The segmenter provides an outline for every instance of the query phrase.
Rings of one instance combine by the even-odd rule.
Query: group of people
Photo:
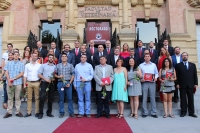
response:
[[[151,116],[157,119],[156,102],[156,90],[160,92],[160,98],[164,106],[164,118],[169,117],[174,118],[172,110],[172,96],[174,92],[174,101],[178,103],[178,91],[180,89],[181,117],[185,117],[188,107],[189,116],[196,117],[194,107],[194,89],[197,89],[198,81],[196,67],[194,63],[188,62],[188,53],[184,52],[180,55],[180,49],[178,46],[174,48],[168,46],[168,40],[164,40],[162,48],[158,51],[154,49],[154,42],[149,42],[149,49],[145,49],[141,40],[138,41],[138,48],[134,49],[129,47],[127,43],[123,44],[122,51],[120,45],[111,48],[111,41],[105,41],[105,50],[103,45],[98,45],[98,49],[94,47],[95,43],[92,39],[88,48],[86,44],[80,45],[79,41],[75,41],[74,49],[70,50],[70,45],[65,44],[62,52],[56,48],[56,43],[52,41],[50,50],[43,49],[40,41],[37,42],[37,48],[33,49],[27,45],[24,49],[23,56],[21,59],[18,49],[14,49],[11,43],[7,44],[8,51],[3,54],[2,59],[2,73],[0,78],[4,84],[4,98],[3,107],[8,110],[4,118],[12,117],[13,101],[15,99],[16,116],[23,117],[20,111],[21,98],[27,99],[27,112],[24,117],[31,117],[32,109],[32,96],[34,91],[35,105],[35,116],[39,119],[43,118],[43,110],[46,99],[48,96],[46,116],[53,117],[52,112],[52,106],[54,95],[54,91],[58,89],[59,97],[59,108],[60,118],[64,117],[65,112],[64,107],[65,94],[68,102],[68,112],[71,117],[76,117],[80,118],[85,115],[90,119],[90,107],[91,103],[90,99],[92,90],[96,90],[97,104],[97,113],[96,118],[101,117],[104,113],[106,118],[110,119],[110,113],[109,104],[110,100],[116,102],[118,111],[117,117],[122,119],[124,111],[124,102],[130,102],[131,110],[130,117],[138,118],[139,96],[142,95],[142,117],[144,118],[148,116],[147,104],[148,94],[150,98],[151,108]],[[74,114],[72,95],[73,88],[76,90],[78,98],[78,116]]]

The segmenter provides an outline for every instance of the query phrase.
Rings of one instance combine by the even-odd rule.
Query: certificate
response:
[[[144,73],[144,79],[143,77],[144,81],[146,81],[153,82],[154,80],[154,74],[148,73]]]
[[[166,77],[167,79],[172,77],[173,76],[173,72],[166,72]]]
[[[110,84],[111,82],[110,81],[110,77],[104,77],[106,78],[102,78],[101,81],[105,84]]]

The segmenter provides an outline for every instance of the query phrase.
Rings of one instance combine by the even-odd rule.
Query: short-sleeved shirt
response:
[[[8,71],[10,79],[13,79],[14,78],[22,72],[24,72],[24,68],[25,70],[24,65],[21,61],[18,61],[20,60],[14,61],[15,60],[7,62],[5,68],[4,66],[4,70]],[[19,78],[15,80],[14,79],[13,85],[19,85],[23,83],[23,78],[21,77]]]
[[[73,75],[74,77],[74,72],[75,74],[74,69],[74,68],[72,64],[68,63],[65,64],[67,65],[63,65],[63,63],[59,63],[56,67],[56,70],[55,70],[59,76],[62,75],[64,76],[64,80],[68,81],[69,80],[70,80]],[[58,79],[58,81],[61,81],[61,79]]]
[[[2,59],[4,59],[5,63],[8,61],[8,51],[4,53],[3,52]]]
[[[44,78],[49,79],[51,78],[49,77],[53,77],[53,74],[56,67],[53,63],[51,66],[48,62],[46,63],[41,65],[39,69],[38,74],[42,74]],[[44,81],[43,79],[42,81]]]

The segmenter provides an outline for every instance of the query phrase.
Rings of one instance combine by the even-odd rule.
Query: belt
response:
[[[41,80],[36,80],[38,81],[27,81],[32,83],[36,82],[39,82]]]
[[[71,80],[65,80],[63,81],[69,82]],[[57,81],[60,82],[64,82],[62,81]]]

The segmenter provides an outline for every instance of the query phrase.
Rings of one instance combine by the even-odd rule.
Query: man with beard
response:
[[[174,69],[178,63],[182,62],[182,58],[180,53],[180,49],[177,45],[174,49],[175,53],[171,58],[172,58],[172,62]],[[178,101],[178,88],[176,88],[176,86],[177,82],[175,80],[175,87],[174,98],[174,102],[177,103]]]
[[[184,52],[182,54],[182,60],[184,61],[176,65],[177,85],[176,87],[179,89],[180,89],[181,109],[181,113],[180,117],[184,117],[185,116],[187,112],[187,108],[188,108],[189,116],[196,118],[198,117],[193,113],[195,113],[194,106],[194,89],[197,89],[198,84],[197,73],[196,66],[194,63],[188,62],[188,53]]]
[[[53,64],[54,56],[55,55],[49,54],[48,57],[48,62],[44,64],[42,64],[42,66],[40,68],[38,72],[38,75],[42,80],[40,87],[41,87],[40,95],[39,110],[39,114],[38,119],[42,119],[43,115],[43,111],[44,103],[46,99],[46,94],[48,94],[48,110],[46,112],[47,116],[50,117],[55,117],[51,114],[52,110],[52,105],[54,94],[55,85],[54,80],[54,71],[56,66]]]
[[[158,62],[158,51],[154,49],[154,43],[151,41],[149,44],[149,50],[151,58],[151,62],[155,63],[156,65]]]

